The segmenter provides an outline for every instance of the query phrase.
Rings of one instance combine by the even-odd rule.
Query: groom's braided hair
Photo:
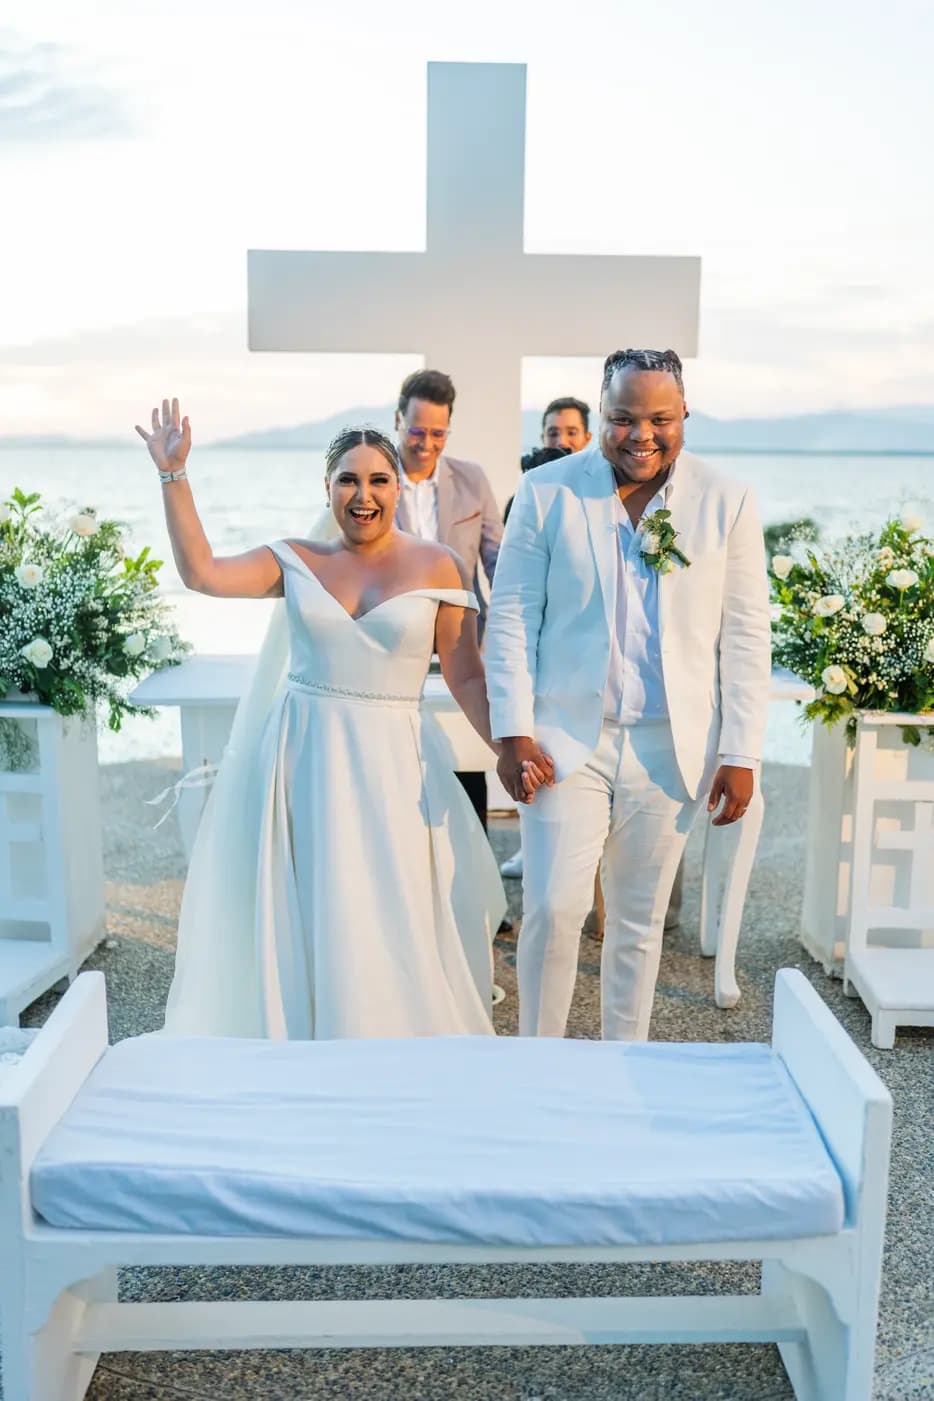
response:
[[[341,430],[330,443],[326,451],[326,478],[330,477],[340,461],[347,453],[356,447],[363,445],[372,447],[381,453],[397,477],[400,478],[400,465],[395,446],[388,437],[375,428],[367,426],[359,428],[346,428]]]
[[[666,372],[672,375],[683,395],[684,390],[681,359],[674,350],[668,349],[663,351],[629,348],[615,351],[606,358],[602,384],[602,392],[606,391],[615,374],[623,369]]]

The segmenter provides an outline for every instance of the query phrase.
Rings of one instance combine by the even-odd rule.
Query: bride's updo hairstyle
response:
[[[329,479],[343,457],[350,451],[359,446],[367,446],[375,448],[386,460],[398,480],[402,478],[399,459],[394,445],[388,437],[372,427],[342,429],[329,444],[326,453],[326,478]]]

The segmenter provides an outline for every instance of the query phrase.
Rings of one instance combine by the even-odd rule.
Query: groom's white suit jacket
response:
[[[526,473],[519,485],[498,559],[486,631],[485,652],[493,737],[533,736],[553,758],[558,780],[578,770],[595,750],[602,729],[612,630],[615,626],[618,556],[614,474],[597,446]],[[673,472],[667,506],[690,567],[679,566],[659,579],[659,619],[663,677],[676,757],[690,796],[697,796],[710,752],[758,760],[761,756],[770,687],[770,620],[763,538],[753,493],[688,452],[681,452]]]

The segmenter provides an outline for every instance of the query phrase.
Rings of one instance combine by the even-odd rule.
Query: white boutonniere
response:
[[[643,560],[661,574],[672,573],[675,560],[683,567],[689,567],[691,562],[675,543],[679,534],[670,523],[671,513],[668,509],[659,509],[641,522],[642,541],[641,554]]]

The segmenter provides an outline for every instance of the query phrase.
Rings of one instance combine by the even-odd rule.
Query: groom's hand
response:
[[[552,759],[542,751],[534,739],[526,736],[502,738],[500,755],[497,765],[497,773],[507,792],[515,801],[525,804],[531,803],[538,788],[543,785],[552,786],[554,782],[554,767]]]
[[[708,802],[707,809],[709,813],[715,811],[722,798],[723,804],[722,809],[713,820],[712,825],[719,826],[729,825],[743,817],[753,796],[755,776],[752,769],[728,765],[722,765],[715,775]]]

